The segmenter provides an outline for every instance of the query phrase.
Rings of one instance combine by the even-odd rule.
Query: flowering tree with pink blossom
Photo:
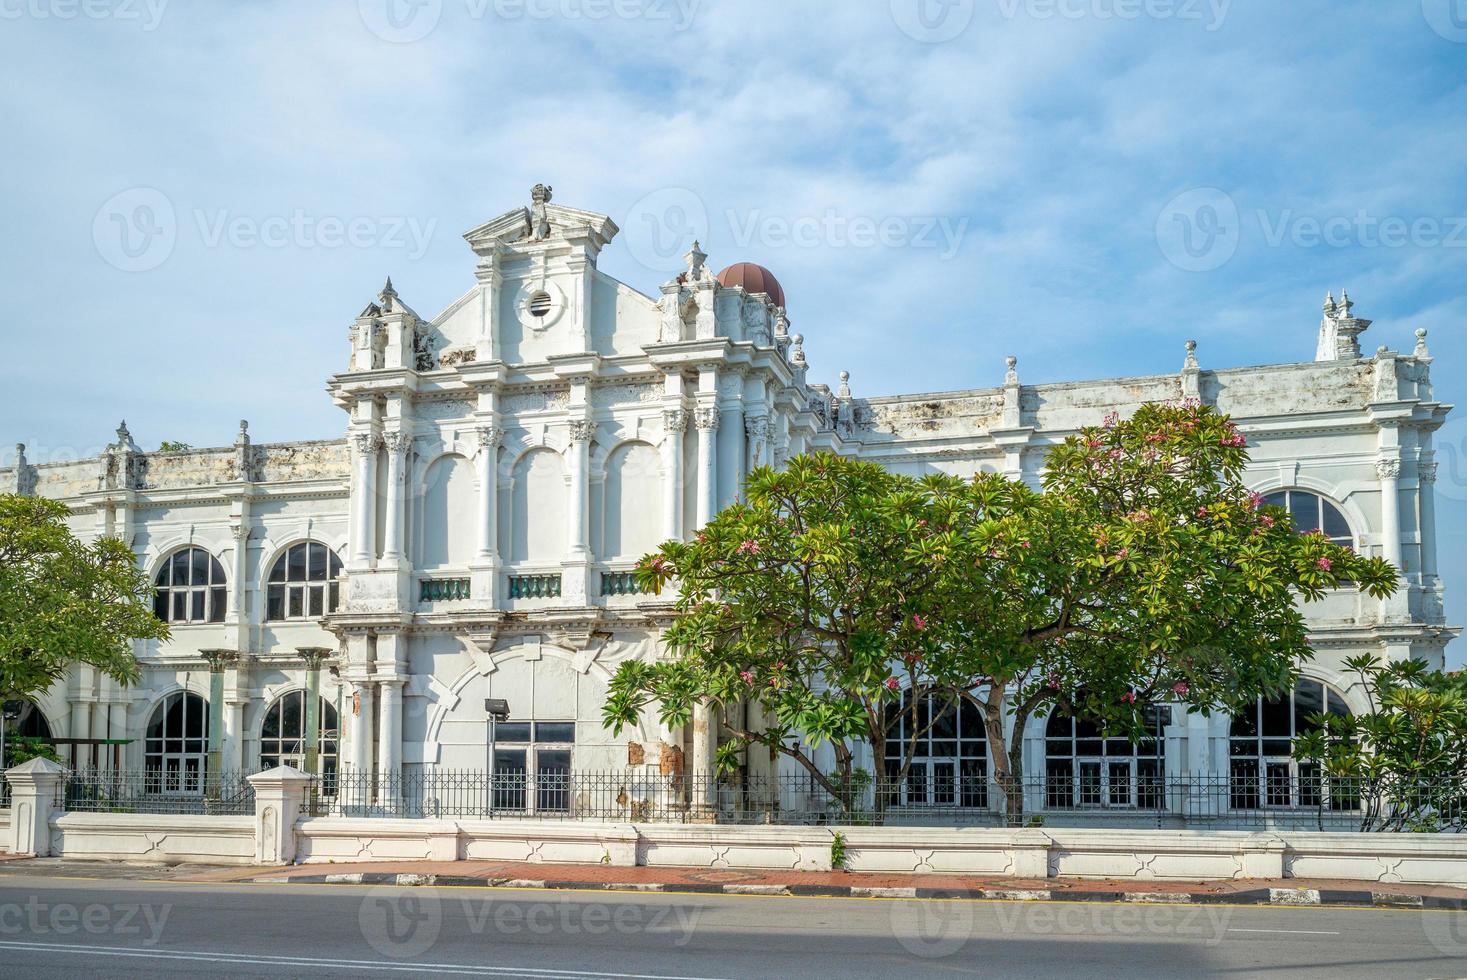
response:
[[[942,635],[937,648],[971,670],[970,685],[958,693],[985,717],[992,776],[1005,795],[1009,821],[1017,824],[1023,814],[1022,743],[1027,724],[1055,709],[1097,721],[1118,734],[1140,734],[1148,707],[1164,701],[1202,712],[1237,709],[1292,688],[1298,666],[1312,656],[1301,605],[1337,588],[1358,588],[1380,598],[1395,590],[1396,572],[1386,561],[1362,557],[1317,533],[1296,533],[1286,512],[1268,506],[1243,483],[1248,441],[1231,420],[1206,406],[1146,404],[1125,421],[1111,414],[1102,426],[1084,429],[1048,452],[1040,493],[995,476],[981,476],[956,491],[967,502],[938,551],[951,573],[940,580],[929,632]]]

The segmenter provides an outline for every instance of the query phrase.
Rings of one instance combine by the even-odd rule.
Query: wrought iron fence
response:
[[[1008,826],[1018,824],[1078,827],[1334,830],[1338,831],[1411,830],[1461,831],[1467,826],[1467,790],[1459,781],[1411,785],[1301,777],[1246,780],[1228,776],[1110,777],[1054,775],[1026,778],[1013,794],[1023,806],[1010,807],[1010,796],[985,775],[935,779],[928,773],[831,789],[808,775],[710,777],[690,775],[665,776],[652,769],[605,772],[495,773],[410,766],[394,774],[345,770],[314,792],[309,809],[318,815],[468,818],[481,819],[522,817],[653,822]]]
[[[7,780],[0,773],[0,809],[6,809],[10,807],[11,803],[11,789]]]
[[[70,811],[120,813],[246,815],[255,812],[254,791],[243,773],[223,773],[212,776],[199,770],[177,771],[154,770],[134,771],[110,770],[78,770],[68,774],[58,788],[57,807]]]

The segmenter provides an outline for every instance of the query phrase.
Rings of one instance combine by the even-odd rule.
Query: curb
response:
[[[1467,910],[1467,898],[1371,892],[1367,890],[1341,890],[1294,888],[1263,888],[1227,893],[1208,893],[1023,889],[983,889],[927,887],[874,887],[868,886],[685,883],[631,883],[470,877],[447,875],[362,872],[298,876],[263,876],[245,879],[251,883],[298,884],[432,886],[650,893],[711,894],[755,896],[1041,902],[1052,901],[1176,905],[1230,905],[1299,907],[1320,906],[1342,906],[1411,909]]]

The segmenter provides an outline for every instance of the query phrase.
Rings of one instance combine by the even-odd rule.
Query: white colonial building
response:
[[[236,771],[284,762],[382,772],[421,766],[482,770],[487,764],[485,698],[506,699],[512,717],[498,727],[495,766],[502,772],[624,769],[708,771],[716,733],[703,717],[681,732],[648,723],[616,740],[599,722],[608,679],[622,660],[658,657],[672,597],[640,594],[630,569],[663,539],[687,536],[737,495],[749,468],[815,449],[863,457],[904,473],[997,471],[1036,483],[1048,448],[1082,426],[1149,401],[1196,397],[1233,416],[1250,441],[1250,484],[1292,509],[1298,522],[1399,566],[1404,587],[1387,603],[1345,589],[1308,608],[1317,655],[1294,699],[1236,721],[1163,711],[1156,741],[1124,749],[1063,718],[1030,734],[1028,772],[1098,774],[1120,794],[1123,774],[1286,773],[1293,730],[1308,709],[1362,710],[1366,706],[1340,661],[1360,652],[1441,664],[1448,639],[1435,551],[1432,436],[1450,410],[1434,398],[1424,330],[1408,354],[1386,348],[1362,357],[1358,337],[1368,326],[1345,295],[1326,303],[1314,362],[1203,370],[1189,341],[1176,374],[1043,385],[1021,384],[1013,357],[999,387],[868,399],[809,381],[800,335],[790,331],[782,288],[766,269],[741,263],[714,275],[695,244],[683,273],[650,296],[597,270],[598,255],[619,230],[609,217],[552,203],[549,188],[536,187],[532,201],[466,233],[476,261],[464,294],[433,318],[422,318],[388,285],[351,323],[349,360],[328,386],[348,420],[343,440],[253,445],[244,422],[227,448],[142,452],[124,427],[100,458],[14,467],[0,472],[0,488],[65,500],[78,534],[121,536],[159,587],[157,613],[172,625],[171,641],[138,644],[143,682],[125,689],[82,666],[36,702],[21,727],[54,736],[75,764],[165,771],[187,782],[210,764]],[[934,784],[983,767],[981,728],[925,739],[918,767]]]

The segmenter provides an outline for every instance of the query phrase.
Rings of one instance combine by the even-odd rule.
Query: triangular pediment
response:
[[[543,206],[550,233],[545,239],[537,239],[533,232],[533,216],[531,207],[515,208],[465,233],[463,238],[474,248],[497,245],[508,245],[533,241],[589,237],[599,250],[618,233],[619,229],[609,215],[548,203]]]

